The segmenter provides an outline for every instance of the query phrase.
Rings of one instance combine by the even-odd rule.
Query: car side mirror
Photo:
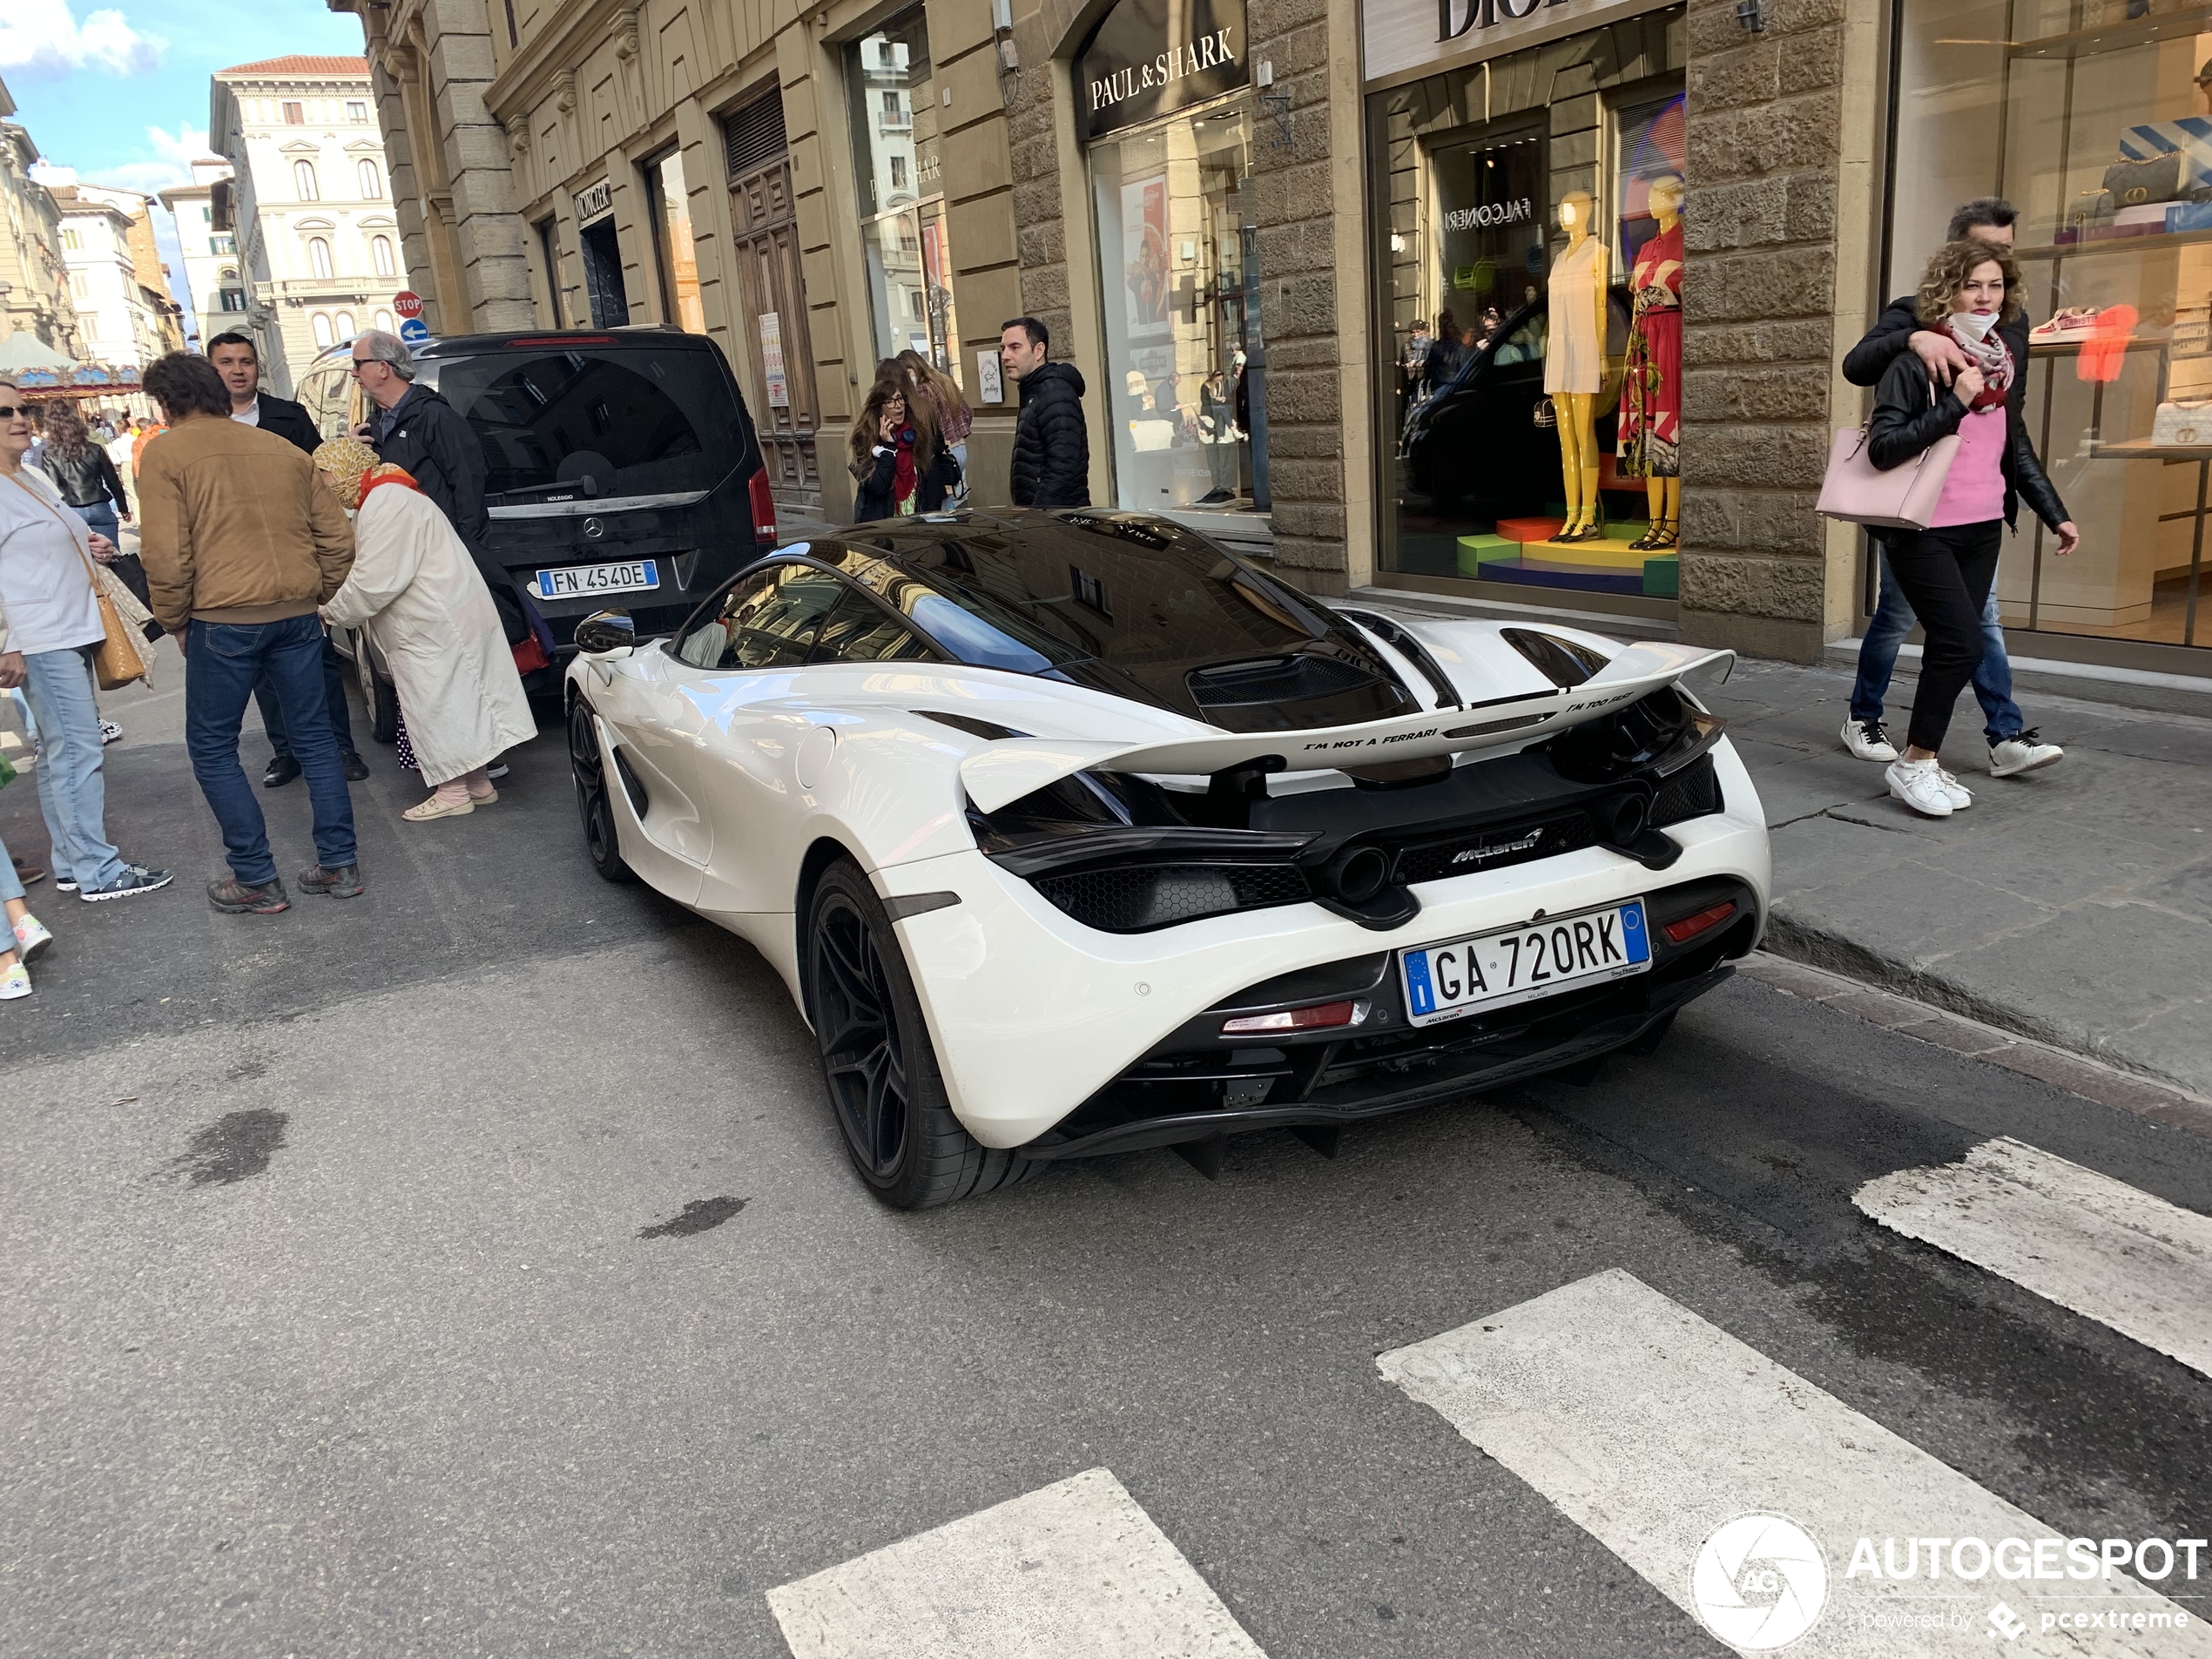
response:
[[[597,654],[628,649],[636,643],[634,620],[625,610],[608,610],[593,613],[576,624],[573,637],[577,650],[587,654]]]

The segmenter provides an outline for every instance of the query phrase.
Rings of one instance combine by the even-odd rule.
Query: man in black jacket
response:
[[[1001,359],[1007,374],[1022,390],[1010,470],[1010,496],[1015,506],[1046,508],[1089,506],[1088,430],[1081,401],[1086,387],[1082,375],[1071,363],[1049,361],[1049,336],[1044,324],[1027,316],[1006,322],[1001,333]]]
[[[322,439],[302,404],[262,392],[256,344],[248,334],[230,330],[217,335],[206,344],[206,356],[228,391],[232,421],[273,433],[311,455]],[[347,779],[355,782],[370,775],[351,738],[345,682],[345,664],[327,633],[322,645],[326,703]],[[275,688],[265,672],[255,683],[254,696],[273,752],[262,781],[264,788],[280,787],[298,779],[302,772],[287,736]]]
[[[487,584],[510,646],[529,636],[533,628],[513,577],[489,551],[490,518],[486,502],[488,466],[481,441],[469,421],[436,391],[415,382],[415,361],[404,341],[381,330],[356,335],[352,350],[354,376],[374,408],[369,420],[356,432],[376,449],[381,461],[404,469],[452,524]]]
[[[1898,755],[1882,725],[1884,701],[1900,644],[1918,620],[1884,561],[1878,604],[1863,637],[1857,680],[1841,738],[1856,758],[1887,763]],[[2011,776],[2049,765],[2063,757],[2062,747],[2042,742],[2014,703],[1998,596],[1993,583],[1983,614],[1984,651],[1971,684],[1984,714],[1993,776]],[[1899,354],[1909,349],[1920,357],[1932,381],[1946,388],[1969,364],[1966,353],[1947,333],[1921,327],[1913,294],[1894,300],[1844,361],[1844,378],[1854,385],[1873,387]],[[2007,249],[2013,246],[2017,209],[2001,198],[1980,198],[1962,205],[1947,227],[1947,240],[1973,237]],[[2030,320],[2025,315],[1997,329],[2017,368],[2010,393],[2014,422],[2020,419],[2027,390]]]

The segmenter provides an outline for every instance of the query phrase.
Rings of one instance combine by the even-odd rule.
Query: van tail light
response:
[[[1733,900],[1724,901],[1689,916],[1662,924],[1662,930],[1670,941],[1676,945],[1682,945],[1726,921],[1736,914],[1737,907]]]
[[[1364,1022],[1367,1012],[1366,1003],[1350,1000],[1284,1011],[1230,1019],[1222,1025],[1222,1035],[1225,1036],[1290,1032],[1355,1026]]]
[[[749,484],[749,496],[755,525],[756,541],[772,545],[778,538],[777,512],[766,469],[763,467],[753,473]]]

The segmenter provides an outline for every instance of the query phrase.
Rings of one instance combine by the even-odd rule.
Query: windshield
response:
[[[743,458],[742,425],[730,382],[711,352],[640,347],[508,349],[474,358],[425,360],[420,375],[469,420],[482,442],[488,464],[487,498],[489,504],[662,494],[711,489]]]

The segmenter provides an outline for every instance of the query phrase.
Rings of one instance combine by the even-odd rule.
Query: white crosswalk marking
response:
[[[1947,1562],[1940,1581],[1849,1575],[1857,1541],[1917,1539],[2037,1540],[2054,1530],[1623,1271],[1606,1271],[1378,1359],[1384,1374],[1563,1511],[1670,1600],[1696,1615],[1690,1576],[1697,1551],[1717,1526],[1751,1511],[1787,1516],[1821,1545],[1827,1562],[1825,1608],[1789,1651],[1792,1659],[1909,1659],[1925,1655],[2067,1656],[2125,1652],[2130,1659],[2207,1659],[2212,1642],[2195,1622],[2115,1636],[2108,1630],[2042,1629],[2039,1613],[2015,1640],[1997,1640],[1989,1616],[1998,1602],[2024,1610],[2041,1590],[2068,1615],[2123,1611],[2175,1621],[2179,1609],[2123,1576],[2045,1584],[1956,1580]],[[1922,1629],[1907,1622],[1936,1614],[1964,1615],[1964,1628]]]
[[[1853,1195],[1858,1207],[1878,1223],[1982,1267],[2209,1375],[2212,1375],[2212,1220],[2011,1138],[1997,1138],[1972,1148],[1961,1163],[1902,1170],[1867,1183]]]
[[[1266,1659],[1197,1571],[1108,1469],[1094,1469],[771,1591],[767,1599],[796,1659]]]

